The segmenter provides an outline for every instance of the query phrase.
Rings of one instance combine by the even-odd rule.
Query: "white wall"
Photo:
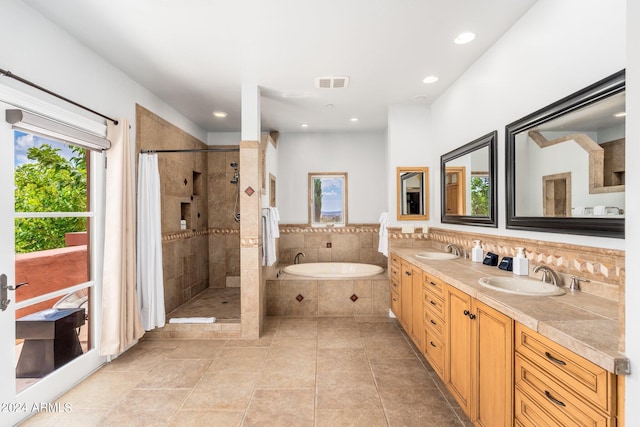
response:
[[[67,33],[61,30],[22,2],[14,0],[2,0],[0,23],[4,36],[0,38],[0,67],[112,118],[124,117],[128,119],[132,127],[132,140],[135,134],[135,104],[139,103],[146,108],[201,140],[206,141],[206,133],[175,110],[113,66],[74,39]],[[97,121],[102,119],[10,79],[3,77],[2,83],[31,94]]]
[[[594,0],[540,0],[515,24],[440,97],[431,105],[431,118],[434,138],[429,142],[430,150],[429,166],[434,167],[439,164],[439,156],[493,130],[498,130],[498,229],[482,228],[483,233],[505,234],[505,155],[504,130],[506,125],[624,68],[626,64],[625,0],[613,0],[605,2]],[[617,239],[509,230],[509,235],[514,236],[620,249],[624,249],[624,240]],[[437,194],[431,209],[432,224],[448,228],[460,228],[470,231],[479,230],[474,227],[465,227],[439,224],[440,201],[438,185]]]
[[[348,223],[377,223],[380,213],[386,210],[387,193],[386,140],[384,132],[361,132],[327,133],[299,132],[301,133],[281,133],[278,141],[277,158],[277,204],[282,224],[308,224],[308,172],[348,172]]]
[[[636,220],[625,222],[626,244],[626,286],[625,290],[626,308],[626,326],[625,330],[626,354],[631,361],[632,374],[626,378],[626,417],[627,425],[637,424],[640,419],[640,405],[637,404],[640,393],[640,339],[638,339],[638,325],[640,325],[640,310],[633,310],[640,302],[640,272],[640,222]],[[626,152],[627,166],[640,159],[640,86],[640,25],[640,3],[636,0],[627,0],[627,67],[626,76],[627,80],[626,103],[627,118],[626,125],[626,138],[633,143],[626,144]],[[627,195],[626,202],[628,217],[636,219],[640,217],[640,169],[636,167],[626,167],[626,185]]]
[[[429,163],[431,147],[428,143],[431,141],[431,127],[429,107],[425,104],[414,104],[410,105],[391,105],[388,109],[387,146],[386,159],[388,195],[386,204],[389,214],[389,227],[396,227],[409,224],[421,227],[427,223],[415,221],[397,221],[397,167],[429,167],[429,183],[428,187],[430,219],[435,216],[433,208],[433,196],[436,188],[439,184],[439,163]]]

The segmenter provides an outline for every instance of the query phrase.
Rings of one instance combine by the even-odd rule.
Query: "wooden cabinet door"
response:
[[[450,286],[447,286],[445,302],[448,319],[446,320],[447,328],[447,337],[445,367],[445,384],[466,414],[470,416],[471,402],[471,365],[472,361],[471,348],[471,329],[472,323],[469,317],[471,310],[471,297],[464,293]]]
[[[471,353],[474,357],[472,368],[472,413],[470,417],[476,426],[494,427],[511,426],[513,422],[513,360],[514,348],[513,341],[514,333],[513,320],[479,301],[473,300],[472,335],[472,346]]]
[[[402,262],[401,267],[401,313],[400,322],[407,334],[411,336],[412,332],[413,313],[412,300],[413,293],[412,284],[413,286],[411,264]]]
[[[421,270],[411,265],[412,297],[412,329],[411,336],[414,342],[420,351],[420,352],[424,352],[424,320],[423,289],[422,270]]]

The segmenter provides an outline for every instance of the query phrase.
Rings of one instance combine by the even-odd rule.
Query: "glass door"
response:
[[[62,141],[43,137],[22,129],[13,129],[4,120],[0,126],[0,251],[0,280],[6,283],[6,296],[1,317],[2,338],[0,375],[10,381],[2,380],[0,418],[15,422],[41,410],[68,411],[74,410],[64,403],[48,405],[54,398],[63,393],[103,363],[96,349],[97,323],[100,314],[94,308],[99,300],[95,281],[97,252],[101,252],[97,243],[100,218],[95,209],[101,205],[91,189],[103,180],[99,169],[93,171],[92,164],[104,156]],[[0,104],[1,111],[12,107]]]

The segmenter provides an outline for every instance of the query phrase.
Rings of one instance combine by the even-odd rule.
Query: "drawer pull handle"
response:
[[[433,347],[437,347],[436,344],[433,343],[433,341],[430,341],[430,345]]]
[[[435,302],[432,300],[430,300],[430,304],[431,304],[435,306],[437,305],[436,302]]]
[[[467,316],[472,320],[476,318],[476,317],[477,316],[472,313],[471,313]]]
[[[397,302],[397,299],[395,298],[392,299],[394,300],[392,301]]]
[[[466,317],[467,316],[471,313],[467,310],[464,310],[463,313]]]
[[[435,321],[431,320],[430,319],[430,323],[434,325],[438,325],[437,324]]]
[[[545,390],[545,394],[548,399],[554,403],[561,406],[567,406],[563,402],[554,398],[549,392],[550,391]]]
[[[548,352],[545,352],[546,357],[553,362],[560,365],[566,365],[566,363],[565,362],[554,357]]]
[[[405,275],[410,276],[411,276],[411,272],[409,271],[405,271]]]
[[[429,283],[433,286],[437,286],[437,284],[432,281],[429,281]]]

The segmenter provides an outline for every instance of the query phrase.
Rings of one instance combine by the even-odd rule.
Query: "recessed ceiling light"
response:
[[[353,117],[349,119],[351,120],[349,121],[353,122],[357,122],[360,120],[356,117]]]
[[[626,116],[626,112],[619,112],[612,115],[615,117],[624,117]]]
[[[470,42],[475,39],[475,34],[471,32],[464,32],[460,34],[453,41],[457,44],[465,44]]]
[[[436,76],[431,75],[426,77],[423,80],[423,82],[428,84],[430,83],[434,83],[440,79]]]
[[[219,118],[226,118],[228,115],[229,114],[223,111],[215,111],[212,113],[214,117]]]
[[[308,128],[309,126],[309,124],[307,123],[302,123],[301,122],[300,127],[304,128]]]

